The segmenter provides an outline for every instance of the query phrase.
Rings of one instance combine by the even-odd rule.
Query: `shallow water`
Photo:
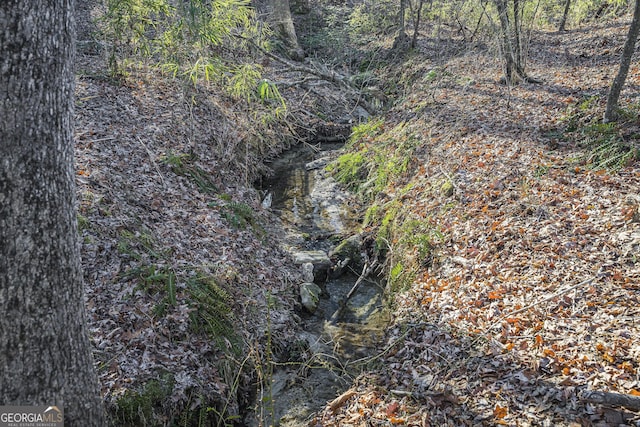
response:
[[[335,324],[329,321],[344,300],[356,281],[360,272],[349,272],[337,278],[320,284],[324,291],[315,314],[301,314],[303,331],[299,337],[306,349],[307,357],[303,362],[280,365],[274,370],[268,399],[258,406],[261,414],[254,417],[250,425],[303,426],[330,401],[346,390],[370,357],[378,353],[389,315],[383,308],[383,285],[375,280],[364,280],[342,310]],[[339,145],[333,144],[314,151],[308,146],[298,147],[286,153],[273,164],[274,176],[261,182],[260,188],[267,194],[271,193],[271,209],[279,215],[289,232],[282,242],[286,249],[292,252],[303,250],[330,250],[335,244],[326,237],[333,235],[348,236],[357,232],[358,221],[349,205],[351,196],[342,190],[322,167],[308,171],[305,165],[313,161],[323,164],[323,159],[336,156]]]

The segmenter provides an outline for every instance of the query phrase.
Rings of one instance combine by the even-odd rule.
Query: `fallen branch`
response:
[[[242,38],[247,41],[248,41],[261,52],[268,57],[286,66],[291,71],[295,71],[313,75],[320,78],[340,85],[355,90],[349,83],[347,77],[331,70],[327,70],[326,72],[298,63],[283,58],[267,50],[258,44],[248,39]]]
[[[354,389],[350,389],[345,392],[336,398],[331,402],[329,404],[329,409],[335,414],[339,408],[343,406],[346,401],[358,393]]]
[[[333,314],[330,319],[330,323],[335,323],[341,315],[345,308],[347,303],[363,280],[370,274],[377,264],[377,260],[376,259],[370,264],[366,261],[361,274],[345,298],[340,304],[337,310]]]
[[[618,407],[624,407],[630,410],[636,411],[640,411],[640,396],[636,396],[632,395],[609,392],[596,391],[584,390],[579,395],[580,399],[586,402],[613,406]]]
[[[283,58],[267,50],[258,44],[244,37],[237,36],[250,43],[261,52],[268,57],[286,66],[289,71],[299,72],[309,74],[315,76],[320,79],[336,84],[356,94],[358,98],[356,105],[360,105],[370,113],[375,112],[377,109],[364,99],[362,92],[359,88],[353,86],[348,77],[332,70],[321,70],[316,67],[312,67]],[[302,79],[300,83],[307,81],[307,79]]]

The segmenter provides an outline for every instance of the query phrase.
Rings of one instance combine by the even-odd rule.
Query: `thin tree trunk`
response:
[[[419,31],[419,28],[421,20],[421,12],[424,4],[424,0],[418,0],[417,10],[415,11],[411,8],[412,15],[415,15],[414,24],[414,29],[411,42],[411,48],[415,48],[417,45],[417,39]],[[411,1],[409,4],[411,5]]]
[[[519,75],[524,78],[526,77],[524,73],[524,64],[522,48],[521,43],[521,25],[520,4],[519,0],[513,0],[513,14],[514,18],[513,33],[513,47],[514,51],[513,54],[515,62],[516,69]]]
[[[570,9],[571,1],[572,0],[566,0],[565,2],[563,14],[559,25],[558,30],[559,32],[563,32],[567,30],[565,28],[568,15]]]
[[[0,399],[1,405],[56,406],[64,411],[65,426],[104,426],[105,419],[86,328],[82,278],[76,221],[73,159],[74,29],[72,0],[26,2],[17,0],[3,0],[0,4],[0,137]]]
[[[640,0],[636,0],[633,17],[620,61],[619,71],[613,81],[607,99],[607,103],[603,119],[604,123],[616,121],[618,116],[618,104],[620,94],[626,80],[630,65],[631,59],[633,54],[640,29]]]
[[[510,37],[510,28],[506,0],[495,0],[497,11],[499,16],[501,36],[501,51],[505,65],[505,77],[507,84],[515,83],[517,78],[517,73],[516,66],[513,54],[513,49]]]
[[[400,0],[400,9],[398,19],[398,32],[395,39],[393,44],[392,49],[402,51],[406,49],[410,44],[410,40],[408,36],[405,31],[405,24],[406,2],[410,0]]]

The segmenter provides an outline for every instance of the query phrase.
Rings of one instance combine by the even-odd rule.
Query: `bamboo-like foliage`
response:
[[[228,89],[228,93],[237,97],[254,98],[262,81],[259,66],[252,61],[250,41],[264,47],[269,30],[258,22],[249,0],[108,0],[106,12],[101,21],[102,33],[109,47],[109,63],[112,74],[119,75],[126,73],[127,64],[131,61],[143,61],[175,77],[181,77],[193,82],[215,82]]]

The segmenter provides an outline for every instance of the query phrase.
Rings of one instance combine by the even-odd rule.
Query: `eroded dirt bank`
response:
[[[103,52],[80,40],[77,67],[76,114],[76,156],[79,211],[78,215],[91,337],[107,409],[115,425],[196,424],[201,421],[244,424],[243,415],[269,405],[256,399],[256,394],[272,379],[266,373],[271,363],[288,361],[299,337],[301,309],[296,285],[302,282],[299,269],[277,240],[284,227],[278,218],[261,204],[263,196],[252,186],[256,178],[269,170],[263,163],[297,142],[303,133],[319,138],[334,139],[349,129],[350,116],[342,104],[321,101],[334,115],[308,119],[306,106],[290,103],[289,122],[260,127],[254,114],[248,114],[244,106],[212,89],[197,87],[157,75],[155,70],[135,69],[125,78],[109,78]],[[344,101],[339,91],[328,97]],[[294,134],[298,122],[305,128]]]

